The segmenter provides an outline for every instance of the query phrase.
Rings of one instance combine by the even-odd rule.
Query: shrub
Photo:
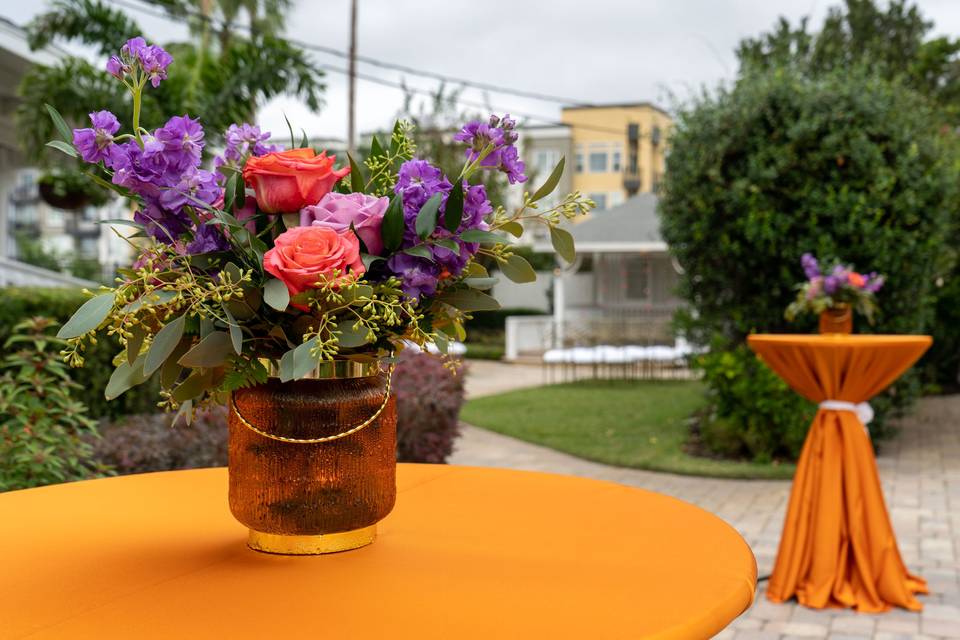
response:
[[[89,440],[94,447],[93,456],[101,464],[112,466],[121,474],[220,466],[227,464],[227,412],[225,407],[215,407],[198,414],[191,426],[171,426],[172,416],[168,414],[149,414],[124,417],[103,427],[100,438]],[[463,380],[464,366],[460,366],[456,375],[445,367],[439,358],[428,354],[404,351],[394,373],[393,387],[398,403],[398,461],[443,463],[452,451],[454,441],[458,434],[458,418],[464,395]]]
[[[803,277],[798,263],[803,252],[839,257],[865,270],[887,274],[887,282],[878,299],[880,314],[875,328],[861,321],[858,330],[891,333],[918,333],[930,329],[934,308],[934,282],[939,275],[950,216],[956,200],[957,165],[945,135],[935,130],[936,119],[922,98],[901,85],[853,68],[812,79],[787,68],[745,75],[730,89],[717,92],[680,111],[668,158],[660,205],[663,235],[685,272],[679,290],[693,311],[677,321],[697,341],[747,359],[741,345],[748,333],[812,330],[815,317],[795,326],[787,324],[782,314],[794,295],[793,285]],[[729,419],[741,435],[742,445],[756,456],[792,450],[791,435],[806,428],[807,417],[796,411],[792,391],[766,383],[763,367],[741,367],[744,385],[769,422],[738,422],[746,416],[735,412],[740,389],[726,383],[704,360],[717,417]],[[908,376],[876,404],[878,419],[870,432],[880,434],[884,409],[905,406],[916,396],[917,383]],[[790,425],[773,419],[782,413]]]
[[[111,423],[101,429],[101,437],[93,442],[95,458],[102,464],[110,465],[120,474],[223,466],[227,464],[227,416],[225,407],[220,406],[198,413],[190,426],[185,426],[182,421],[175,426],[170,426],[173,416],[168,414],[150,414],[126,417]]]
[[[464,400],[464,376],[467,368],[461,363],[454,372],[446,368],[440,358],[425,353],[406,350],[401,353],[394,375],[393,388],[397,397],[398,419],[397,449],[399,462],[414,462],[443,463],[452,452],[454,441],[459,435],[459,413]]]
[[[104,389],[114,369],[112,357],[122,349],[113,338],[102,338],[96,345],[85,352],[85,364],[83,368],[70,370],[70,375],[82,388],[77,390],[76,396],[88,409],[90,415],[95,418],[110,417],[151,412],[156,408],[156,399],[159,393],[155,383],[147,383],[128,391],[118,398],[109,402],[104,398]],[[79,290],[64,288],[2,288],[0,292],[3,301],[0,305],[0,343],[8,338],[14,326],[28,318],[39,315],[49,317],[61,323],[66,322],[76,309],[89,298]]]
[[[17,324],[3,346],[9,352],[0,365],[0,492],[99,476],[109,471],[106,467],[92,462],[90,444],[80,437],[85,435],[96,436],[96,423],[86,415],[86,407],[70,395],[80,387],[70,379],[66,365],[60,360],[59,351],[64,342],[50,335],[57,324],[45,318],[33,318]]]

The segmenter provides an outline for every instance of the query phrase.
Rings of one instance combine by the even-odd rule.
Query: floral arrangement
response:
[[[868,321],[872,324],[876,308],[875,294],[883,287],[884,277],[874,272],[866,275],[856,272],[852,265],[845,265],[836,260],[827,270],[822,270],[816,258],[811,253],[805,253],[800,259],[807,281],[797,285],[798,292],[797,299],[789,305],[784,316],[791,321],[802,313],[811,312],[817,314],[829,309],[844,305],[850,306],[867,317]]]
[[[97,167],[87,174],[97,183],[133,201],[136,211],[131,224],[136,227],[138,258],[112,288],[105,288],[82,306],[58,334],[68,342],[63,355],[72,366],[82,366],[84,350],[100,330],[118,337],[124,348],[105,392],[109,399],[158,374],[162,389],[161,406],[190,416],[195,407],[222,399],[232,390],[264,382],[273,373],[284,381],[302,378],[324,361],[340,358],[364,361],[389,358],[406,344],[436,344],[443,352],[451,339],[464,340],[464,322],[470,312],[498,308],[496,300],[486,293],[496,281],[483,265],[497,265],[504,276],[522,283],[536,278],[531,266],[510,248],[507,234],[519,237],[528,223],[548,226],[555,248],[566,260],[573,260],[573,240],[559,222],[587,213],[593,203],[574,192],[546,210],[536,204],[555,189],[563,169],[562,160],[545,182],[512,213],[492,206],[482,185],[470,182],[480,171],[502,171],[511,185],[527,180],[518,154],[516,124],[508,115],[468,123],[453,139],[465,145],[463,170],[452,178],[426,160],[416,159],[410,125],[398,121],[385,145],[374,136],[365,160],[336,167],[336,158],[309,148],[305,135],[298,147],[284,150],[252,124],[233,125],[225,133],[225,149],[204,169],[204,132],[200,122],[187,115],[171,117],[162,127],[148,131],[140,122],[141,95],[148,84],[157,89],[174,59],[161,48],[134,37],[106,65],[107,71],[128,88],[132,99],[132,123],[127,131],[110,111],[92,112],[90,127],[71,130],[53,108],[47,107],[62,138],[47,144]]]

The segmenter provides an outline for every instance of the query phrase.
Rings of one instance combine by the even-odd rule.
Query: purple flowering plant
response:
[[[539,202],[557,187],[564,162],[514,211],[493,207],[477,177],[483,172],[502,172],[512,185],[526,182],[525,167],[517,148],[516,122],[507,115],[468,123],[454,137],[464,145],[464,164],[458,175],[448,175],[426,159],[418,158],[409,123],[396,122],[386,145],[374,137],[366,157],[334,169],[335,158],[309,148],[306,140],[285,150],[269,141],[271,135],[250,124],[234,124],[225,132],[222,151],[209,159],[201,119],[177,114],[155,129],[141,124],[142,92],[160,88],[173,59],[165,50],[138,37],[127,41],[105,67],[132,95],[132,116],[128,127],[109,111],[92,111],[89,125],[71,130],[55,110],[47,107],[62,138],[48,145],[102,169],[88,174],[94,182],[132,201],[137,261],[116,280],[85,303],[59,333],[68,345],[62,355],[73,366],[83,365],[83,351],[100,330],[119,337],[124,349],[105,391],[109,399],[153,377],[161,378],[161,406],[186,415],[236,389],[265,382],[271,373],[284,381],[299,379],[333,359],[370,360],[390,358],[406,344],[435,344],[444,352],[450,340],[464,340],[464,322],[471,312],[499,308],[487,292],[496,282],[480,261],[496,264],[503,275],[517,282],[533,281],[536,272],[510,245],[532,223],[548,227],[556,251],[567,261],[574,261],[573,239],[559,224],[586,213],[593,204],[576,192],[543,209]]]
[[[877,308],[875,294],[883,287],[884,276],[876,273],[862,274],[856,271],[852,265],[845,264],[840,261],[832,261],[827,268],[822,268],[820,263],[811,253],[805,253],[801,258],[801,265],[806,277],[805,281],[797,285],[798,294],[796,300],[789,305],[784,316],[791,321],[803,313],[819,314],[828,309],[844,306],[852,307],[867,318],[872,325]]]

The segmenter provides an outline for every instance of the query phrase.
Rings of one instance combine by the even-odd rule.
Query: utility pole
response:
[[[351,156],[355,156],[355,114],[356,70],[356,50],[357,28],[357,0],[351,0],[349,53],[348,82],[348,122],[347,145],[348,150]]]

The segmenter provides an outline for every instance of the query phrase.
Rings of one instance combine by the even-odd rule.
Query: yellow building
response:
[[[598,209],[613,208],[637,193],[655,192],[664,170],[666,134],[673,123],[670,116],[663,110],[649,103],[634,103],[563,108],[561,122],[570,128],[575,162],[571,180],[572,188],[595,200]]]

